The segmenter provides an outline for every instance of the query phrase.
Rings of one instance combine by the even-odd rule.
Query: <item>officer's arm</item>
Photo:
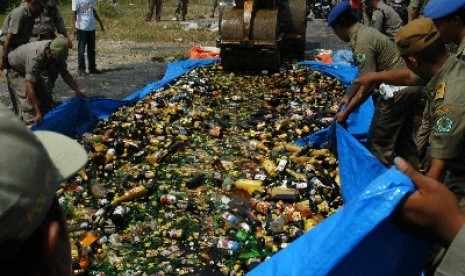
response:
[[[28,80],[25,81],[26,88],[26,92],[29,102],[33,108],[36,114],[35,121],[40,123],[42,120],[42,113],[40,109],[39,103],[36,96],[36,93],[33,86],[32,82],[31,82]]]
[[[86,96],[79,88],[77,84],[67,69],[63,65],[63,67],[59,69],[62,77],[65,82],[76,94],[76,96],[80,97],[84,97]]]
[[[55,10],[55,14],[54,19],[57,32],[58,33],[64,36],[64,37],[67,42],[70,49],[71,49],[73,45],[71,40],[68,35],[65,25],[64,21],[57,7],[53,7]]]
[[[0,71],[7,68],[8,66],[8,59],[9,47],[12,36],[12,33],[8,33],[3,43],[3,55],[0,62]]]
[[[427,176],[436,180],[440,182],[442,182],[444,181],[445,171],[445,164],[444,160],[438,158],[434,158],[434,156],[431,160],[431,165],[430,169],[427,174]]]

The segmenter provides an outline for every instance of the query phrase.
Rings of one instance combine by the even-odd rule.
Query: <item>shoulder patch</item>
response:
[[[440,83],[439,83],[436,88],[436,92],[435,95],[434,100],[441,99],[443,99],[445,95],[445,93],[446,83],[444,82]]]
[[[435,127],[438,133],[450,133],[452,129],[453,124],[453,120],[449,117],[445,115],[442,115],[437,119]]]
[[[363,64],[364,60],[365,62],[366,57],[365,53],[362,52],[363,48],[356,48],[355,51],[355,60],[358,65]]]

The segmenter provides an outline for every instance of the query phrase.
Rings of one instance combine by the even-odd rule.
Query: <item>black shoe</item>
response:
[[[79,76],[85,76],[87,74],[85,70],[79,70],[78,73]]]
[[[153,17],[149,14],[147,14],[145,18],[145,21],[151,21],[151,17]]]
[[[103,72],[101,70],[97,69],[93,69],[89,70],[89,73],[92,74],[100,74]]]

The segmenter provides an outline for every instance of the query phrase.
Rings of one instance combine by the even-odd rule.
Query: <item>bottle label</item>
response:
[[[297,189],[306,189],[308,187],[308,183],[306,182],[292,182],[293,186]]]
[[[279,161],[281,162],[279,162],[277,167],[276,170],[280,172],[284,171],[285,168],[287,164],[287,159],[284,158]]]
[[[160,202],[164,204],[172,204],[176,203],[176,197],[172,195],[168,194],[163,195],[160,199]]]
[[[226,249],[234,251],[238,249],[239,245],[237,242],[231,241],[224,239],[219,239],[218,244],[217,242],[217,247],[221,249]]]
[[[237,221],[237,217],[229,212],[224,212],[222,215],[223,218],[227,221],[231,223],[235,223]]]

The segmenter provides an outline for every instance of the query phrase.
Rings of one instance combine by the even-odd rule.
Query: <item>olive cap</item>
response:
[[[69,47],[67,42],[61,37],[58,37],[51,41],[51,42],[49,47],[54,58],[61,61],[65,62],[68,56],[69,52]]]
[[[352,11],[352,8],[349,2],[350,1],[345,1],[336,5],[331,11],[328,16],[327,22],[328,26],[332,26],[337,19],[341,16]]]
[[[37,228],[43,220],[53,202],[59,183],[76,173],[87,161],[87,154],[80,144],[68,137],[51,131],[39,131],[31,132],[18,117],[5,106],[0,103],[0,226],[0,259],[9,257],[15,253],[5,249],[24,242]]]
[[[458,11],[463,8],[465,8],[465,0],[456,0],[452,1],[448,0],[430,0],[424,8],[423,14],[425,17],[430,18],[434,20],[443,18],[452,14]]]
[[[418,52],[430,45],[434,42],[440,37],[439,33],[431,19],[422,18],[420,19],[416,19],[410,22],[405,26],[400,28],[396,35],[394,36],[394,40],[398,48],[401,55],[409,56]]]

